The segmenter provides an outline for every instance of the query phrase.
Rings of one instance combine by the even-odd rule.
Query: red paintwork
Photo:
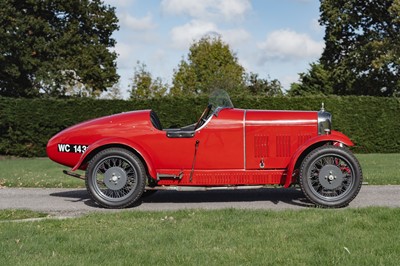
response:
[[[257,111],[249,110],[246,114],[246,169],[260,169],[260,160],[264,159],[266,168],[281,169],[287,168],[290,159],[299,146],[303,144],[307,139],[317,135],[317,112],[299,112],[277,111]]]
[[[292,176],[292,178],[287,178],[284,185],[285,187],[289,187],[291,183],[295,182],[295,176],[293,176],[294,169],[295,165],[302,153],[306,151],[306,149],[318,143],[327,143],[325,142],[341,143],[347,146],[352,146],[354,145],[352,141],[346,136],[340,132],[332,130],[331,134],[327,135],[323,135],[319,136],[319,135],[308,140],[300,146],[292,156],[291,159],[287,168],[288,170],[287,175],[288,177]]]
[[[176,175],[183,173],[183,176],[181,180],[175,179],[162,179],[158,181],[158,185],[191,186],[210,186],[210,184],[213,186],[238,185],[249,185],[272,184],[278,184],[283,185],[286,177],[286,172],[284,169],[270,170],[242,170],[244,169],[236,170],[195,170],[193,174],[192,181],[190,181],[190,174],[191,170],[186,170],[180,171],[174,170],[160,169],[161,172]]]
[[[328,135],[318,135],[317,120],[317,112],[291,111],[265,111],[234,109],[221,109],[217,116],[213,115],[200,129],[196,130],[194,138],[168,138],[165,131],[155,129],[150,120],[150,110],[129,112],[88,121],[69,128],[55,135],[49,142],[47,146],[47,154],[53,160],[59,163],[73,168],[73,170],[86,168],[88,158],[102,148],[116,145],[125,147],[135,151],[144,161],[149,175],[157,181],[159,185],[215,186],[232,185],[279,184],[287,187],[296,180],[293,174],[296,163],[307,148],[318,143],[335,142],[342,143],[348,146],[354,145],[349,138],[338,132],[333,131]],[[69,144],[90,145],[84,154],[58,152],[58,144]],[[199,141],[195,166],[191,181],[190,176],[194,154],[196,141]],[[159,175],[178,175],[182,173],[182,179],[164,178],[157,180]]]

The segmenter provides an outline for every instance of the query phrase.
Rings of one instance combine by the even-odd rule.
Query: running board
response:
[[[256,186],[216,186],[212,187],[198,186],[159,186],[151,187],[147,186],[146,185],[145,190],[161,190],[180,191],[203,191],[224,190],[245,190],[254,189],[271,188],[282,187],[278,185],[258,185]]]

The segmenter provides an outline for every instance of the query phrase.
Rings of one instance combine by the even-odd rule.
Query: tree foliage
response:
[[[153,79],[152,74],[147,70],[147,66],[145,64],[138,61],[134,71],[134,75],[132,79],[131,78],[132,84],[129,86],[131,87],[130,94],[130,99],[145,99],[158,98],[163,96],[167,93],[168,85],[163,83],[160,77]]]
[[[377,0],[373,1],[355,0],[321,0],[321,10],[320,24],[326,27],[325,39],[326,45],[320,61],[330,74],[331,78],[333,93],[340,94],[390,96],[400,92],[400,0]]]
[[[111,34],[118,29],[118,20],[115,14],[115,8],[103,4],[102,0],[42,0],[38,1],[30,0],[1,0],[0,5],[0,63],[0,95],[16,97],[34,97],[45,94],[55,96],[73,94],[81,94],[95,95],[113,85],[118,79],[115,62],[116,54],[108,49],[115,46],[115,40],[111,38]],[[80,87],[76,93],[76,86]]]
[[[111,87],[106,90],[108,91],[104,91],[99,97],[101,99],[119,100],[122,100],[123,98],[122,92],[121,90],[121,86],[119,82],[118,82]]]
[[[197,95],[206,94],[211,90],[219,88],[224,89],[233,94],[239,91],[243,90],[245,84],[244,69],[238,62],[236,55],[230,50],[229,45],[223,42],[220,37],[206,36],[191,45],[187,60],[182,59],[173,77],[173,84],[171,91],[171,95]]]
[[[288,96],[298,96],[319,95],[317,94],[324,95],[328,95],[333,93],[332,83],[330,79],[330,73],[324,68],[322,64],[318,63],[311,63],[310,66],[311,68],[305,73],[300,73],[299,83],[292,83],[290,89],[287,93]]]
[[[282,88],[280,81],[276,79],[269,81],[266,79],[259,78],[258,74],[254,73],[251,73],[247,75],[246,81],[246,92],[251,95],[273,96],[281,96],[283,95]]]

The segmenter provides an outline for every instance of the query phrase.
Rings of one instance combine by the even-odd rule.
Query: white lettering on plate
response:
[[[88,147],[88,145],[74,144],[58,144],[58,152],[75,153],[84,153]]]

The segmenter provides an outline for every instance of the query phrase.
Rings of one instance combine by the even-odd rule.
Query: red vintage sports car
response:
[[[307,111],[272,111],[235,109],[227,93],[218,89],[211,94],[209,105],[204,110],[197,123],[180,128],[164,129],[156,113],[152,110],[134,111],[103,117],[78,124],[64,130],[56,135],[48,142],[47,151],[49,158],[56,162],[73,168],[63,172],[85,180],[87,189],[94,201],[107,208],[123,208],[133,204],[144,195],[159,190],[177,190],[246,189],[260,188],[270,185],[279,185],[287,187],[298,183],[306,197],[317,206],[328,207],[344,207],[357,196],[362,184],[362,171],[357,160],[347,147],[354,145],[346,135],[331,129],[331,115],[322,108],[319,112]],[[86,175],[82,176],[73,172],[78,169],[86,170]]]

